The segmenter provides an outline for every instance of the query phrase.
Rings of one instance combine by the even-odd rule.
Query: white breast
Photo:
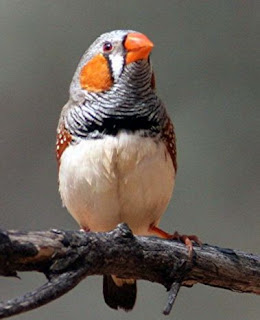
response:
[[[135,134],[120,133],[115,137],[108,136],[104,139],[90,140],[82,140],[79,144],[68,147],[62,155],[59,173],[60,193],[64,204],[72,215],[82,227],[89,228],[93,231],[105,231],[112,230],[119,222],[127,222],[135,234],[147,234],[150,224],[158,224],[160,217],[164,212],[170,199],[174,185],[175,171],[170,157],[164,144],[151,138],[145,138]]]

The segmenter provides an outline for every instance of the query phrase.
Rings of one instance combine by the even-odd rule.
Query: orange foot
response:
[[[149,229],[149,231],[153,234],[157,236],[165,239],[169,239],[178,240],[184,243],[188,250],[188,253],[190,257],[192,255],[193,247],[192,241],[200,245],[201,247],[202,243],[196,235],[180,235],[177,231],[173,234],[170,234],[155,226],[151,225]]]

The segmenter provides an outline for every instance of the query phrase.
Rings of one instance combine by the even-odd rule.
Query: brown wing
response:
[[[175,173],[177,170],[177,158],[176,143],[176,139],[173,125],[170,118],[168,116],[167,119],[165,122],[163,130],[162,137],[163,140],[166,145],[168,151],[171,157],[173,164],[173,165],[175,169]]]
[[[64,127],[65,126],[61,126],[57,129],[56,146],[56,158],[58,162],[59,165],[60,163],[60,159],[63,153],[67,147],[70,143],[72,139],[71,135],[70,134]]]

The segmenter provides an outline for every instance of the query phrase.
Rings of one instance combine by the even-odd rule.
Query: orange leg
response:
[[[170,234],[157,227],[153,225],[151,225],[149,229],[150,233],[155,235],[161,238],[168,239],[178,240],[184,243],[188,250],[188,253],[190,257],[192,254],[193,246],[192,241],[200,245],[202,245],[202,243],[196,235],[180,235],[177,231],[173,234]]]

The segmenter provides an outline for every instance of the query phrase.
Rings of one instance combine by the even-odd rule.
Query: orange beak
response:
[[[154,45],[153,44],[144,34],[138,33],[129,33],[126,38],[124,45],[127,52],[126,59],[126,64],[137,61],[137,60],[148,59],[150,53]]]

